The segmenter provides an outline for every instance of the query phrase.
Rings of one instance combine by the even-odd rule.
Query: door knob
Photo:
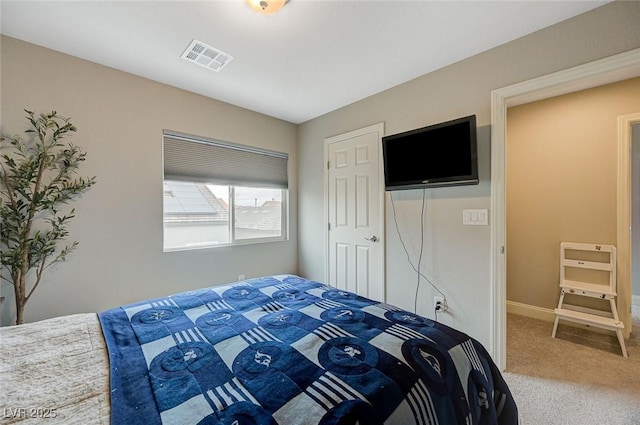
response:
[[[372,242],[375,242],[379,240],[377,236],[373,235],[369,237],[368,237],[363,238]]]

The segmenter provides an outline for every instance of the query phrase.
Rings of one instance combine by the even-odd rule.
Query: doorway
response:
[[[491,168],[491,221],[493,225],[491,231],[491,276],[492,282],[491,319],[492,323],[490,349],[498,367],[504,371],[506,367],[506,196],[506,116],[508,107],[526,103],[626,79],[640,76],[640,48],[628,52],[502,88],[492,91],[492,133]]]
[[[640,316],[640,124],[633,124],[632,129],[632,211],[635,211],[632,217],[632,311],[634,316]]]
[[[629,190],[632,195],[629,200],[630,204],[631,217],[629,217],[629,222],[631,237],[630,246],[631,250],[630,255],[630,271],[632,316],[640,316],[640,112],[620,117],[619,118],[619,142],[622,146],[621,149],[627,149],[630,153],[628,164],[630,168],[628,172],[630,184]]]

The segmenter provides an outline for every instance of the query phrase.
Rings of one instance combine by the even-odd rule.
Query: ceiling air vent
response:
[[[181,56],[183,59],[217,72],[224,68],[228,63],[232,61],[233,57],[219,50],[207,45],[206,44],[194,39]]]

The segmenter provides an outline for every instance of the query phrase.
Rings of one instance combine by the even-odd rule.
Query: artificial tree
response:
[[[16,310],[16,324],[23,323],[25,306],[42,280],[43,273],[52,265],[66,260],[68,254],[77,247],[78,241],[60,247],[69,234],[67,226],[75,214],[75,208],[62,213],[62,207],[95,184],[95,177],[85,178],[76,176],[78,166],[86,159],[86,153],[71,142],[63,142],[64,138],[77,131],[69,118],[59,116],[56,111],[38,114],[25,109],[30,128],[25,131],[29,137],[24,139],[17,135],[13,137],[0,137],[0,261],[3,269],[0,276],[13,285]]]

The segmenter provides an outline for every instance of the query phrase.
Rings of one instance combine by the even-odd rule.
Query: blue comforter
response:
[[[441,324],[398,308],[292,275],[281,275],[249,280],[230,285],[213,287],[127,305],[99,313],[109,353],[111,393],[111,423],[115,425],[192,424],[206,425],[277,424],[285,425],[308,424],[338,425],[347,424],[466,424],[517,424],[517,409],[508,387],[483,346],[467,335]]]

